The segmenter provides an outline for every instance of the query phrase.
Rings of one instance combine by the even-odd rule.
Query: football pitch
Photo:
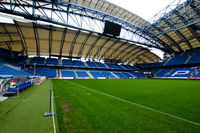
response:
[[[200,82],[195,80],[156,80],[134,79],[136,80],[127,79],[99,80],[89,79],[87,80],[52,80],[53,86],[59,132],[63,133],[68,132],[99,133],[172,133],[200,133]]]
[[[0,104],[0,133],[77,133],[81,132],[82,133],[199,133],[200,129],[200,82],[196,80],[166,80],[134,79],[107,79],[98,80],[94,79],[80,80],[76,79],[72,80],[55,80],[48,80],[42,84],[28,88],[20,93],[20,97],[13,97]],[[43,114],[49,110],[49,91],[52,82],[53,87],[52,108],[56,113],[55,117],[44,117]]]

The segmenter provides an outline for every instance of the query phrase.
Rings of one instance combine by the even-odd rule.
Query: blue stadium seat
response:
[[[98,66],[93,62],[88,61],[86,62],[88,66],[92,68],[96,68]]]
[[[35,73],[41,75],[42,76],[46,76],[50,78],[54,78],[57,77],[56,69],[50,68],[42,68],[38,67],[37,66],[36,71]],[[28,70],[34,72],[34,69],[33,68],[29,68]]]
[[[108,69],[104,64],[99,62],[95,62],[95,63],[99,69],[100,68]]]
[[[117,78],[109,72],[107,71],[103,71],[101,72],[104,77],[109,78]]]
[[[85,78],[89,77],[89,76],[86,71],[76,71],[77,76],[80,78]]]
[[[130,72],[131,74],[138,78],[145,78],[147,77],[143,74],[139,72]]]
[[[90,71],[90,72],[94,78],[96,78],[105,77],[98,71]]]
[[[73,67],[74,66],[72,60],[63,59],[62,62],[63,66]]]
[[[120,79],[129,78],[127,77],[120,72],[112,72],[119,77]]]
[[[73,61],[73,64],[77,67],[86,67],[84,63],[81,61]]]
[[[47,58],[46,61],[46,65],[50,65],[57,66],[58,64],[58,59],[52,58]]]
[[[34,75],[23,70],[18,70],[10,67],[2,63],[0,66],[0,74],[5,75],[21,76],[32,76]]]
[[[173,69],[174,70],[170,73],[171,74],[166,77],[190,77],[192,72],[196,71],[195,70],[190,68],[177,68]]]
[[[128,72],[123,72],[120,74],[122,74],[128,78],[133,78],[135,77]]]
[[[76,78],[75,72],[73,71],[65,70],[63,70],[61,71],[62,77],[71,77]]]
[[[30,63],[32,64],[36,63],[37,64],[44,65],[45,59],[46,58],[40,57],[33,57],[35,58],[31,58]]]

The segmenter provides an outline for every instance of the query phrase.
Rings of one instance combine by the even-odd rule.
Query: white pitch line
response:
[[[116,99],[120,101],[121,101],[137,106],[145,109],[150,110],[154,112],[160,113],[160,114],[168,116],[172,118],[173,118],[187,122],[195,125],[200,126],[200,123],[194,122],[190,120],[184,119],[186,118],[182,118],[178,116],[177,116],[164,112],[148,107],[140,104],[135,103],[131,101],[126,100],[112,95],[98,91],[85,86],[81,85],[68,81],[64,80],[64,82],[70,83],[70,84],[81,87],[82,88],[86,88],[84,89],[90,90],[103,95]]]
[[[52,116],[53,120],[53,123],[54,133],[56,133],[55,119],[53,114]],[[51,108],[52,106],[52,112],[54,112],[54,104],[53,103],[54,99],[52,99],[52,103]],[[53,95],[54,97],[53,92],[52,79],[51,81],[50,79],[51,83],[52,97]]]

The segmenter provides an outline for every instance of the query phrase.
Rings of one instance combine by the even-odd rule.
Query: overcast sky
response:
[[[148,20],[151,18],[160,11],[170,4],[173,3],[175,4],[180,1],[181,2],[185,1],[183,0],[106,0],[108,1],[124,8],[145,19]]]

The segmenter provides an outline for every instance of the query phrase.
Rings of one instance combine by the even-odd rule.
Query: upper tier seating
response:
[[[200,53],[199,55],[200,51],[200,48],[192,50],[189,54],[191,57],[188,62],[188,64],[195,63],[200,63]]]
[[[107,68],[104,64],[99,62],[95,62],[95,65],[96,63],[97,67],[102,68],[108,69]]]
[[[88,61],[86,62],[88,66],[88,67],[95,68],[97,68],[97,65],[93,62]]]
[[[31,58],[30,63],[33,64],[35,63],[38,64],[44,65],[45,59],[46,58],[40,57],[33,57],[35,58]]]
[[[63,59],[62,62],[63,66],[65,66],[72,67],[73,65],[73,64],[72,60]]]
[[[168,63],[167,62],[166,66],[174,65],[177,65],[184,64],[186,61],[188,57],[188,54],[186,53],[182,53],[184,54],[177,54],[173,57],[172,57]]]
[[[110,69],[116,69],[116,68],[113,64],[109,63],[105,63],[109,68]]]
[[[117,64],[111,63],[106,63],[106,64],[109,68],[110,69],[117,69],[124,70],[124,68]]]
[[[74,66],[79,67],[86,67],[84,63],[80,61],[73,61]]]
[[[26,60],[29,58],[26,56],[19,56],[19,64],[26,64]]]
[[[163,63],[165,62],[158,62],[156,63],[145,63],[140,65],[143,69],[155,67],[159,67],[165,64]]]
[[[47,58],[46,61],[46,65],[54,65],[54,66],[58,65],[58,59],[52,58]]]
[[[138,68],[134,66],[128,65],[126,65],[122,64],[121,66],[127,70],[138,70]]]

